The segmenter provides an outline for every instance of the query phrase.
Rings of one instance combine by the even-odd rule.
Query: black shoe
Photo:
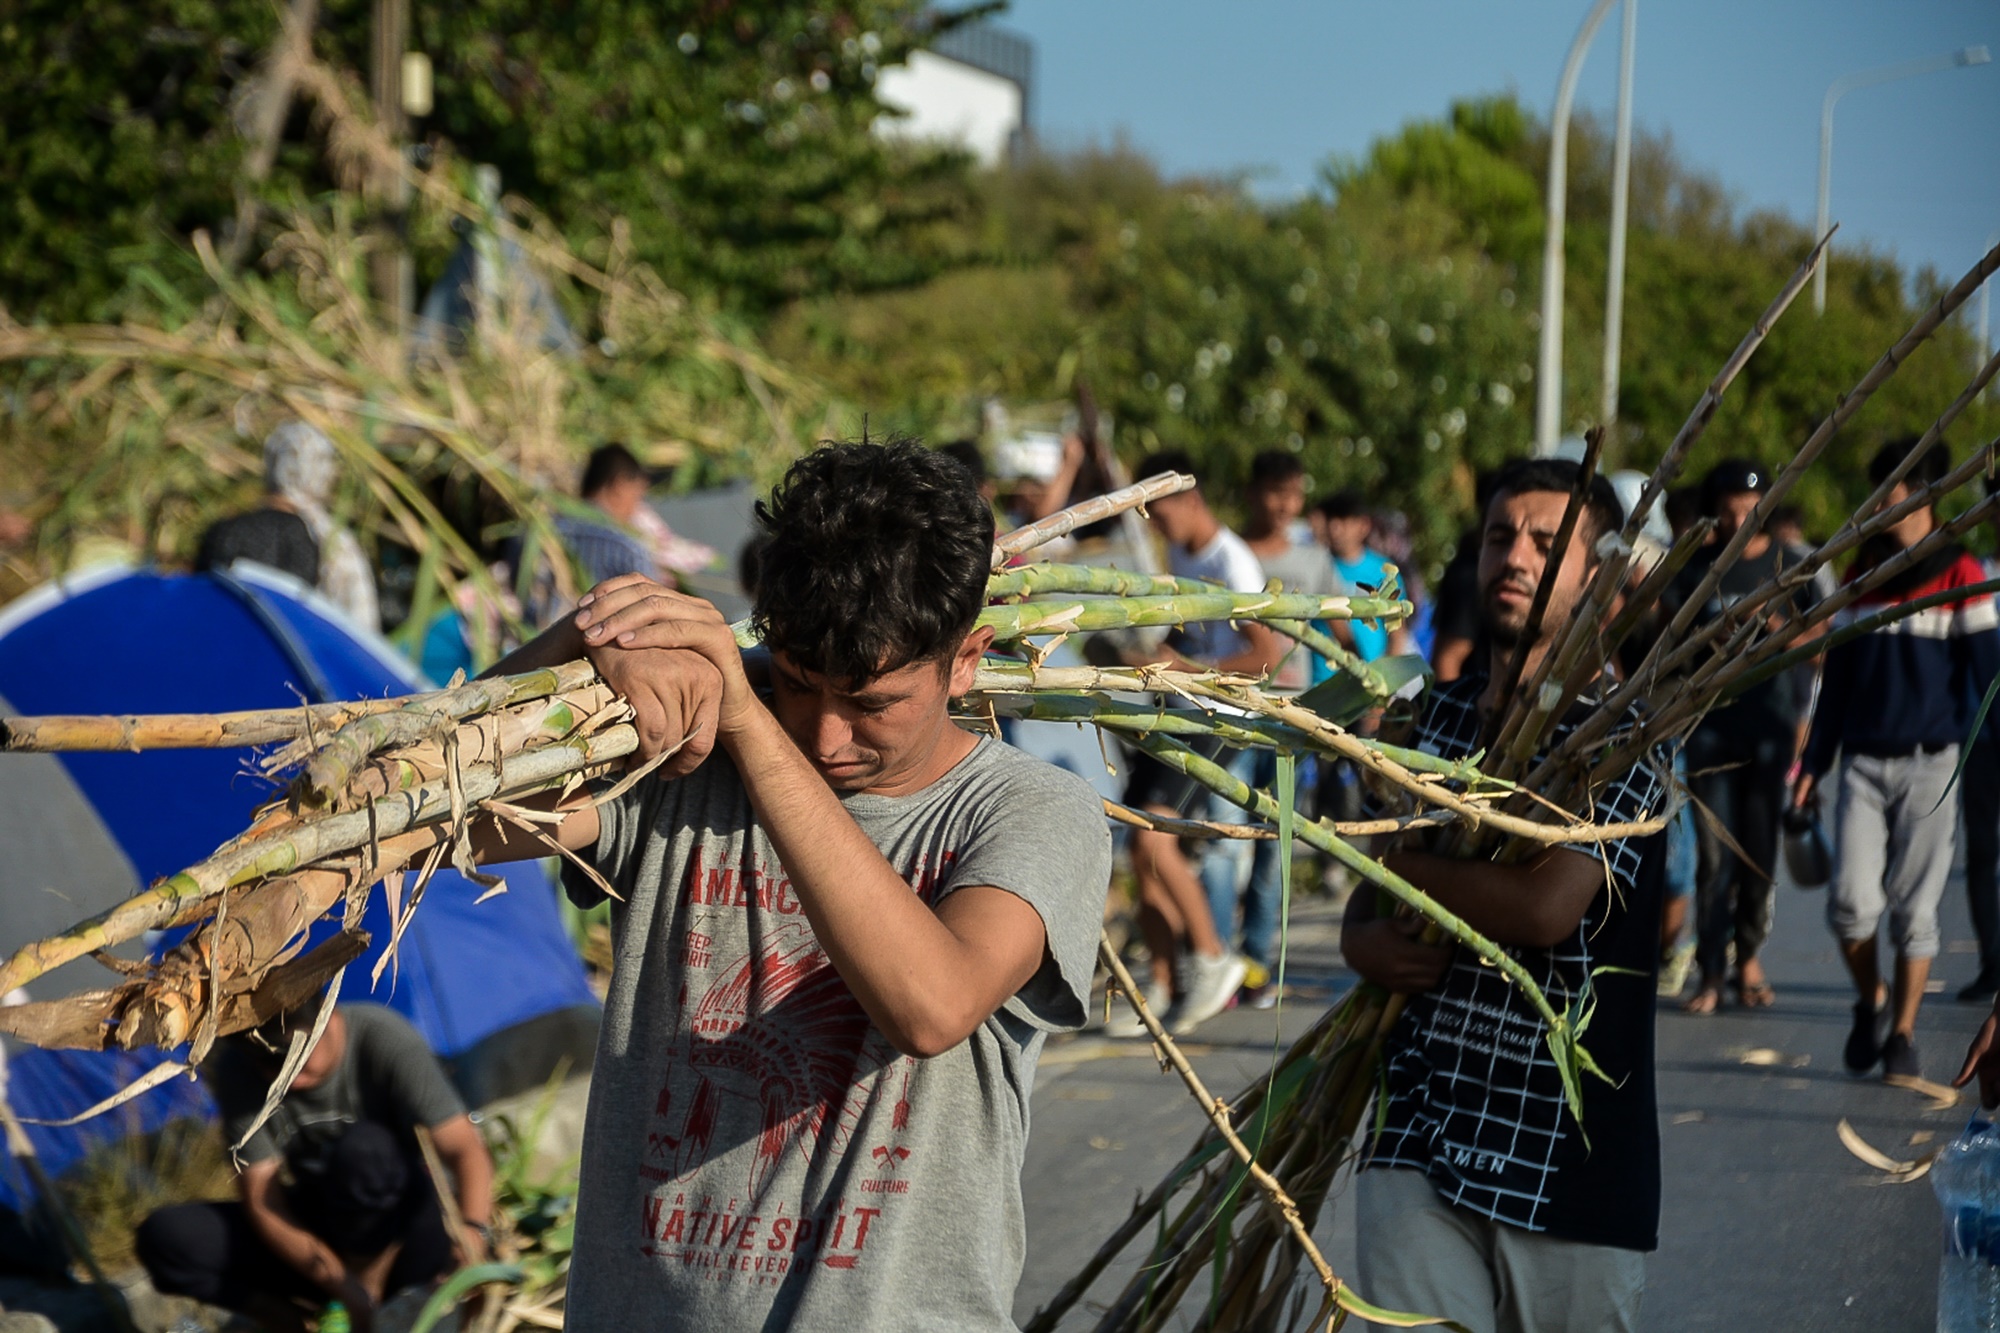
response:
[[[1889,1037],[1882,1050],[1882,1058],[1885,1078],[1922,1079],[1919,1051],[1913,1039],[1897,1032]]]
[[[1884,1045],[1887,1038],[1888,1015],[1866,1001],[1857,1001],[1853,1007],[1854,1022],[1844,1048],[1843,1058],[1846,1068],[1855,1075],[1864,1075],[1870,1072],[1883,1057]]]
[[[1990,1003],[2000,991],[2000,985],[1983,970],[1977,977],[1959,990],[1955,996],[1958,1001],[1964,1003]]]

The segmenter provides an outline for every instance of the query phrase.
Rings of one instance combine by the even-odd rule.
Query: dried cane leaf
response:
[[[123,1089],[85,1111],[66,1119],[52,1120],[19,1117],[20,1123],[55,1128],[69,1127],[110,1111],[166,1082],[180,1074],[192,1072],[188,1063],[172,1061],[158,1065]]]
[[[274,1112],[288,1092],[295,1077],[319,1041],[334,1010],[346,969],[344,965],[329,981],[310,1032],[293,1032],[285,1060],[269,1089],[263,1106],[230,1150],[233,1155],[239,1153]]]

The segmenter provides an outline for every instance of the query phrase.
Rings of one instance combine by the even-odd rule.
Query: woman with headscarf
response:
[[[381,628],[374,576],[357,538],[335,522],[328,507],[339,472],[334,444],[321,430],[296,418],[279,426],[266,439],[264,449],[266,496],[261,509],[219,521],[203,537],[196,570],[223,568],[237,559],[252,560],[287,572],[314,586],[358,624],[373,632]]]

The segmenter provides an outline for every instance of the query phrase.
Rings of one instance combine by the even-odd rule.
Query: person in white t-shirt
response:
[[[1154,956],[1150,1002],[1168,999],[1167,1026],[1176,1033],[1188,1032],[1230,1004],[1245,979],[1245,961],[1226,946],[1201,879],[1173,833],[1137,829],[1132,836],[1133,869],[1141,894],[1140,925]],[[1175,577],[1203,580],[1237,592],[1262,592],[1265,572],[1244,541],[1216,518],[1198,487],[1149,503],[1150,521],[1169,546],[1169,569]],[[1261,677],[1284,657],[1284,644],[1270,628],[1251,622],[1211,621],[1182,626],[1148,660],[1183,669],[1224,671]],[[1136,754],[1125,796],[1125,804],[1149,813],[1181,818],[1206,814],[1206,791],[1192,780],[1143,754]],[[1200,477],[1187,455],[1173,451],[1150,457],[1135,475],[1151,476],[1170,470]],[[1207,757],[1216,758],[1221,744],[1204,742],[1195,746]]]

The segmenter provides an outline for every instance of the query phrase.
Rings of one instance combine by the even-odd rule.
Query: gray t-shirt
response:
[[[1282,591],[1323,597],[1340,595],[1346,591],[1327,550],[1316,545],[1294,543],[1276,555],[1257,555],[1267,579],[1280,579]],[[1285,657],[1271,673],[1271,690],[1281,693],[1299,693],[1310,684],[1312,653],[1302,645],[1294,643]]]
[[[925,1061],[899,1054],[869,1019],[818,944],[775,848],[756,826],[738,772],[720,751],[679,781],[643,783],[603,808],[597,867],[625,899],[613,908],[614,968],[598,1047],[585,1136],[568,1320],[577,1329],[1006,1329],[1026,1246],[1020,1181],[1035,1064],[1046,1034],[1084,1024],[1110,866],[1110,840],[1098,796],[1078,778],[985,738],[949,774],[909,797],[843,794],[843,808],[928,904],[964,886],[998,886],[1026,900],[1043,918],[1050,955],[1028,983],[955,1049]],[[565,878],[572,897],[587,903],[602,895],[572,868]]]
[[[432,1128],[465,1113],[465,1105],[424,1040],[403,1015],[376,1003],[339,1004],[348,1042],[340,1063],[329,1077],[311,1089],[293,1088],[243,1148],[243,1160],[251,1165],[282,1154],[295,1176],[309,1177],[320,1173],[324,1155],[356,1121],[369,1120],[388,1126],[414,1151],[413,1126]],[[238,1043],[219,1046],[208,1072],[228,1143],[235,1143],[262,1108],[274,1071],[261,1068]]]

